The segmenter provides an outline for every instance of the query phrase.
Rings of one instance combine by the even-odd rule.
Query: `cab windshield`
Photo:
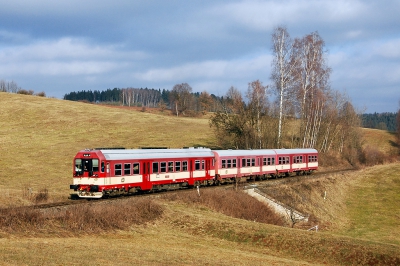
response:
[[[75,174],[78,175],[82,175],[86,172],[90,173],[89,174],[89,176],[93,175],[93,172],[98,172],[99,170],[99,160],[97,159],[83,159],[77,158],[79,159],[75,159]]]

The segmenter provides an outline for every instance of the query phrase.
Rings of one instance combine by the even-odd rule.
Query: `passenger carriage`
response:
[[[277,162],[276,169],[278,174],[284,174],[288,175],[291,173],[302,174],[306,173],[310,173],[318,168],[318,154],[317,150],[313,149],[274,149],[277,157],[276,162]]]
[[[272,150],[228,150],[214,151],[216,164],[215,162],[216,176],[216,178],[222,182],[228,182],[247,177],[261,176],[265,177],[268,175],[275,174],[276,170],[275,167],[276,153]]]
[[[262,179],[273,176],[287,176],[292,173],[301,174],[307,174],[318,169],[318,152],[314,149],[275,149],[253,150],[212,150],[205,148],[191,148],[187,149],[133,149],[129,150],[121,149],[100,149],[80,151],[74,158],[73,183],[69,188],[74,190],[79,197],[86,198],[99,198],[106,196],[122,195],[144,191],[156,191],[174,189],[185,187],[229,183],[257,178]]]
[[[199,149],[190,148],[192,149],[141,149],[135,150],[115,149],[109,150],[105,149],[80,151],[74,158],[74,173],[73,184],[69,187],[78,193],[78,197],[99,198],[106,195],[115,195],[133,193],[140,191],[161,190],[177,188],[184,186],[192,186],[213,178],[215,174],[214,166],[213,162],[214,156],[210,149],[203,148]]]

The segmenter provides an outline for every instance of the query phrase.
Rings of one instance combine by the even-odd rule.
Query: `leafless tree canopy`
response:
[[[272,63],[271,86],[264,86],[259,80],[249,83],[245,100],[238,89],[231,87],[221,102],[220,109],[211,116],[210,125],[214,129],[221,148],[253,149],[266,148],[315,148],[325,153],[331,152],[340,154],[351,163],[355,163],[361,152],[360,131],[360,118],[347,96],[331,89],[329,85],[330,74],[332,70],[327,66],[326,59],[325,43],[316,31],[301,38],[291,39],[285,27],[277,27],[272,35],[272,48],[274,55],[274,59]],[[274,93],[276,96],[276,102],[270,102],[268,95]]]

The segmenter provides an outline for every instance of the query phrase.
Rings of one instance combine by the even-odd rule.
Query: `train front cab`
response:
[[[79,197],[86,198],[101,198],[102,196],[101,188],[104,184],[104,178],[107,171],[105,159],[101,152],[96,150],[84,150],[79,152],[74,158],[73,165],[73,183],[70,187],[70,189],[73,189]]]

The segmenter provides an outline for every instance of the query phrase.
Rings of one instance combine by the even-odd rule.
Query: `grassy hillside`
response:
[[[286,188],[279,188],[290,202],[292,196],[301,211],[313,214],[320,226],[320,232],[315,232],[276,226],[235,218],[222,214],[212,207],[202,205],[195,200],[183,201],[161,197],[154,199],[156,206],[162,206],[164,212],[152,221],[140,224],[133,223],[121,229],[107,230],[95,233],[84,229],[99,220],[93,219],[70,231],[64,229],[63,219],[84,216],[93,209],[83,210],[72,215],[70,211],[57,210],[53,213],[40,212],[25,216],[15,211],[16,219],[11,219],[9,213],[0,213],[2,221],[7,217],[11,222],[7,228],[0,228],[0,265],[98,265],[107,264],[124,265],[139,264],[164,265],[168,264],[189,265],[271,265],[366,265],[395,265],[400,263],[400,244],[398,206],[400,191],[400,164],[390,164],[360,170],[356,172],[342,175],[338,174],[300,184],[285,184]],[[159,114],[30,96],[0,93],[0,207],[12,205],[30,204],[28,188],[36,192],[42,188],[48,188],[52,200],[66,199],[70,191],[72,160],[77,151],[85,148],[121,146],[129,148],[152,146],[180,147],[187,146],[214,146],[215,140],[206,119],[196,118],[180,118]],[[364,145],[370,145],[390,153],[394,137],[383,131],[366,129]],[[102,221],[113,225],[117,216]],[[328,196],[323,200],[324,190]],[[18,230],[13,229],[16,223]]]
[[[46,187],[52,196],[65,196],[69,194],[69,185],[72,180],[72,161],[77,151],[87,148],[104,147],[117,147],[136,148],[148,146],[164,146],[174,148],[180,148],[186,146],[207,146],[214,145],[214,138],[209,126],[207,119],[179,118],[171,116],[153,114],[131,110],[40,97],[5,93],[0,93],[0,140],[2,157],[0,161],[0,190],[14,198],[20,198],[26,189],[30,187],[35,191]]]
[[[323,227],[317,232],[270,225],[231,217],[220,213],[200,202],[182,200],[182,194],[187,194],[191,198],[198,198],[196,189],[180,194],[178,198],[162,196],[152,199],[152,207],[158,214],[162,206],[162,215],[157,215],[144,225],[133,222],[129,227],[110,229],[91,230],[100,219],[107,224],[107,218],[113,217],[113,223],[123,221],[118,218],[121,212],[109,210],[116,207],[107,206],[105,215],[82,223],[74,224],[75,230],[63,230],[63,223],[57,224],[55,217],[62,217],[63,210],[45,213],[46,219],[39,215],[34,216],[29,224],[20,224],[13,230],[11,225],[7,232],[0,230],[0,255],[5,266],[12,264],[47,265],[106,264],[121,265],[143,264],[158,265],[288,265],[399,265],[400,261],[399,226],[397,214],[400,191],[399,166],[394,164],[370,168],[341,176],[335,175],[319,180],[320,186],[315,186],[316,191],[325,186],[330,189],[334,179],[340,183],[345,183],[337,190],[330,190],[324,205],[315,207],[330,215],[331,228]],[[392,177],[390,181],[379,185],[383,192],[391,187],[391,191],[370,199],[363,196],[360,201],[360,195],[367,196],[378,183],[373,176],[382,171]],[[70,210],[70,218],[91,215],[96,206],[78,206],[78,211]],[[129,210],[134,206],[143,202],[143,198],[131,198],[125,205],[121,202],[119,207]],[[42,224],[37,222],[42,219]],[[208,193],[202,193],[203,197]]]
[[[364,147],[368,147],[367,146],[376,148],[384,153],[388,155],[394,155],[398,153],[398,149],[395,144],[396,142],[396,138],[395,134],[387,131],[375,129],[365,128],[362,129],[363,137],[363,143]]]

